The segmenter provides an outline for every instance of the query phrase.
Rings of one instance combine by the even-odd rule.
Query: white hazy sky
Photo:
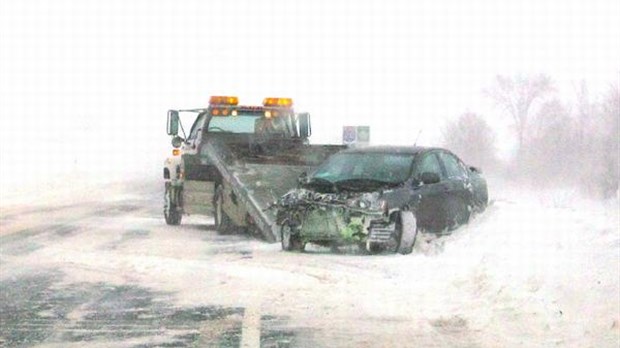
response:
[[[242,103],[260,103],[265,96],[293,96],[298,111],[310,111],[313,116],[314,143],[339,142],[343,125],[368,124],[373,143],[411,143],[422,128],[421,144],[435,145],[439,127],[463,111],[478,111],[499,121],[500,117],[480,92],[499,74],[513,76],[517,74],[547,73],[557,82],[561,94],[570,98],[574,85],[584,78],[594,93],[602,93],[609,84],[618,82],[620,71],[620,1],[544,1],[284,1],[123,1],[0,1],[0,183],[4,192],[14,183],[37,181],[48,175],[118,175],[127,172],[158,176],[170,144],[165,132],[166,109],[205,106],[211,94],[238,94]]]

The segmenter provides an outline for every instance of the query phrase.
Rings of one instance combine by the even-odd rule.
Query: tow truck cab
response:
[[[220,226],[227,229],[230,225],[245,226],[252,222],[245,206],[236,202],[235,193],[227,179],[214,163],[214,159],[226,161],[233,153],[236,161],[257,160],[284,164],[296,159],[286,157],[287,153],[295,153],[291,149],[306,146],[311,132],[309,113],[294,113],[292,98],[264,98],[262,106],[244,106],[238,104],[238,98],[233,96],[212,96],[207,108],[176,110],[168,110],[167,132],[172,138],[172,155],[165,160],[163,171],[165,183],[165,194],[164,215],[168,224],[175,225],[179,224],[183,214],[194,214],[215,215],[216,225],[221,225],[225,221],[229,226]],[[192,126],[187,135],[180,121],[179,113],[192,113],[196,115]],[[217,153],[206,144],[225,144],[227,151]],[[215,207],[217,199],[221,200],[219,207]]]

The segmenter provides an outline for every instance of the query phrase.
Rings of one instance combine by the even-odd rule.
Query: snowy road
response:
[[[485,213],[449,237],[422,241],[411,256],[335,254],[317,248],[302,254],[281,252],[278,244],[267,244],[242,235],[217,235],[208,217],[185,217],[181,227],[166,226],[161,215],[161,195],[159,182],[131,188],[116,185],[46,205],[3,205],[0,215],[0,346],[17,347],[467,347],[527,346],[532,347],[617,347],[620,342],[620,241],[617,211],[611,205],[586,204],[569,197],[511,195],[506,189]]]

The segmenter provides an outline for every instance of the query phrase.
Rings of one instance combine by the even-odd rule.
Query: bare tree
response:
[[[543,103],[531,121],[529,128],[529,135],[528,140],[523,146],[523,151],[519,159],[522,172],[527,174],[534,183],[545,185],[565,183],[573,183],[576,176],[578,153],[579,144],[576,140],[577,127],[571,115],[571,111],[558,99],[553,99]]]
[[[456,120],[447,124],[443,131],[443,142],[446,148],[450,149],[461,157],[466,163],[477,166],[488,167],[494,166],[496,161],[495,136],[493,131],[486,121],[479,114],[468,112],[463,114]]]
[[[601,106],[601,113],[602,133],[600,136],[600,144],[598,149],[600,156],[600,164],[599,168],[600,172],[595,174],[598,178],[600,191],[603,197],[608,198],[618,193],[619,185],[619,165],[620,119],[620,90],[618,84],[611,87]]]
[[[520,156],[528,129],[532,108],[543,100],[548,94],[554,90],[553,84],[550,78],[546,75],[539,75],[528,77],[518,76],[513,78],[497,75],[493,86],[484,92],[500,107],[503,108],[513,121],[517,135],[518,145],[518,153]]]

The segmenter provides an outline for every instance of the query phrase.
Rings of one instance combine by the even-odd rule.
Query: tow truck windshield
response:
[[[234,116],[214,116],[209,120],[207,131],[215,133],[219,132],[222,133],[253,134],[276,134],[291,137],[296,135],[296,129],[290,116],[281,116],[270,118],[263,117],[263,114],[252,113],[244,114],[240,113]]]
[[[208,125],[208,132],[216,132],[239,133],[254,133],[256,121],[263,117],[259,115],[236,115],[238,116],[216,117],[212,117]]]

